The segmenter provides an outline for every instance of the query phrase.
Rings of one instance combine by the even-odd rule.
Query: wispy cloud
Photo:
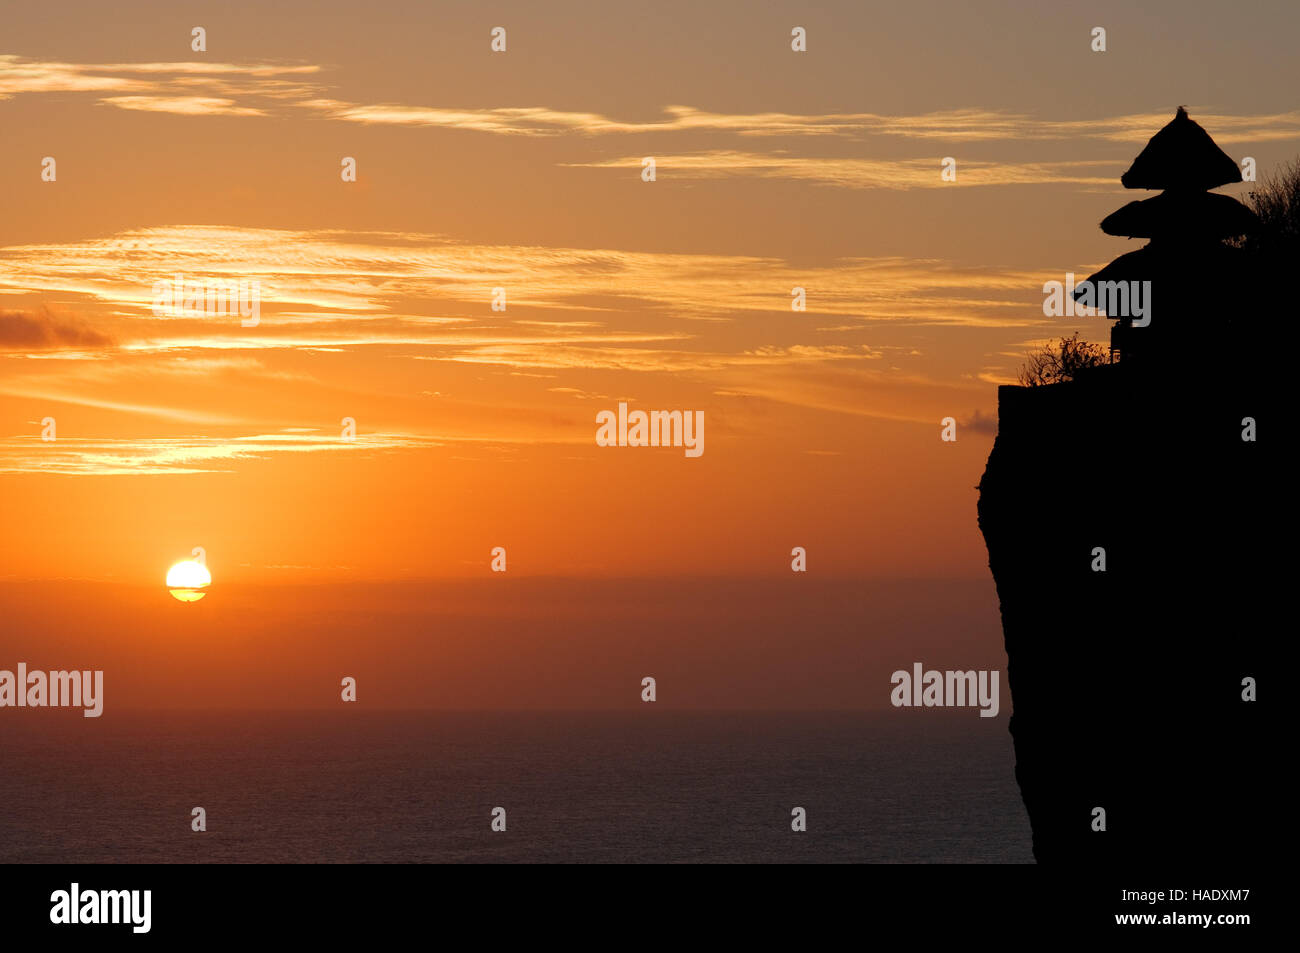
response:
[[[700,153],[656,156],[656,172],[664,177],[713,178],[740,176],[802,180],[824,185],[861,189],[907,189],[1039,184],[1114,185],[1114,162],[1107,160],[1081,160],[1050,162],[1001,162],[963,160],[958,164],[955,182],[941,179],[940,158],[891,160],[854,158],[828,158],[729,151],[716,151]],[[639,169],[642,161],[639,155],[588,162],[564,163],[573,167]]]
[[[951,142],[1094,139],[1129,143],[1150,135],[1170,120],[1177,103],[1166,110],[1092,119],[1059,120],[1006,111],[970,108],[906,115],[863,113],[799,114],[781,113],[717,113],[689,106],[674,105],[663,108],[664,117],[650,120],[622,120],[596,113],[555,109],[541,106],[468,109],[451,107],[355,103],[326,98],[301,101],[298,105],[337,120],[373,124],[441,127],[515,136],[599,135],[703,132],[724,133],[752,137],[784,137],[825,136],[856,138],[874,135]],[[1190,106],[1199,121],[1214,128],[1216,139],[1226,142],[1300,139],[1300,111],[1242,116],[1227,115]]]
[[[151,405],[108,399],[44,387],[15,386],[7,385],[0,389],[0,394],[41,402],[45,404],[69,404],[161,419],[192,425],[228,425],[241,422],[240,418],[227,414],[216,414],[169,406]]]
[[[971,107],[894,115],[866,112],[831,113],[719,112],[688,105],[666,105],[657,117],[621,118],[595,112],[532,104],[485,108],[404,103],[368,103],[336,98],[322,80],[327,71],[321,64],[285,63],[168,62],[79,64],[0,54],[0,101],[22,94],[85,93],[112,107],[193,115],[215,114],[260,117],[292,108],[341,122],[466,130],[497,135],[532,137],[708,133],[750,137],[831,137],[854,139],[879,136],[950,143],[1049,141],[1088,139],[1121,143],[1141,142],[1170,120],[1177,102],[1146,112],[1082,119],[1060,119],[1013,111]],[[1187,104],[1190,112],[1223,144],[1300,139],[1300,110],[1246,115],[1223,114],[1210,105]]]
[[[0,247],[0,292],[84,297],[115,314],[114,330],[124,351],[181,348],[243,349],[393,345],[425,346],[443,353],[477,347],[462,359],[489,360],[529,349],[537,356],[567,346],[613,349],[633,345],[661,345],[702,335],[692,322],[734,322],[741,314],[789,314],[792,287],[806,288],[809,314],[877,322],[1001,326],[1034,325],[1041,320],[1028,306],[1041,293],[1042,274],[1024,270],[959,267],[943,261],[891,257],[842,259],[818,266],[800,266],[768,257],[639,252],[626,250],[458,243],[437,235],[178,226],[130,231],[88,242]],[[153,284],[177,273],[193,278],[260,279],[262,322],[256,329],[241,328],[237,317],[159,318],[152,315]],[[510,306],[525,321],[539,321],[538,311],[563,314],[555,323],[515,323],[509,330],[471,320],[486,318],[492,287],[508,287]],[[575,310],[612,317],[637,312],[656,327],[610,329],[568,319]],[[411,301],[427,303],[428,315],[408,314]]]
[[[307,80],[323,70],[319,65],[209,62],[172,62],[80,64],[0,54],[0,101],[27,94],[83,93],[95,96],[98,102],[119,108],[206,115],[218,107],[227,115],[260,116],[266,113],[248,101],[301,102],[320,96],[323,87]],[[210,95],[197,95],[196,89]]]
[[[266,112],[261,109],[236,105],[234,100],[214,97],[188,96],[155,96],[134,95],[109,97],[99,100],[103,104],[130,110],[170,113],[187,115],[266,116]]]
[[[418,435],[389,433],[359,434],[350,442],[335,436],[290,433],[274,433],[232,437],[82,440],[62,438],[53,442],[43,442],[37,437],[14,437],[0,440],[0,472],[35,472],[68,475],[174,475],[233,471],[239,461],[265,458],[273,454],[336,452],[360,453],[441,446],[442,440]]]

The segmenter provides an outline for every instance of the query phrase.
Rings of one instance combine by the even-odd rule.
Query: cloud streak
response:
[[[132,230],[89,242],[0,247],[0,292],[57,296],[81,295],[111,313],[120,346],[127,350],[182,348],[250,349],[317,346],[347,347],[387,343],[445,349],[474,345],[544,349],[560,345],[620,346],[678,341],[705,333],[693,323],[737,322],[742,315],[789,314],[792,287],[807,289],[809,315],[892,323],[1016,326],[1042,323],[1029,306],[1040,296],[1043,275],[1033,271],[963,267],[940,261],[891,257],[842,259],[818,266],[796,266],[776,258],[454,242],[438,235],[193,226]],[[261,284],[261,326],[241,329],[237,316],[188,319],[153,316],[153,284],[176,274],[192,279],[258,279]],[[522,320],[504,334],[486,306],[494,287],[508,287],[510,314]],[[589,327],[593,319],[624,321],[631,311],[656,324],[653,329]],[[411,301],[424,302],[427,314],[408,314]],[[534,323],[547,312],[562,315],[557,323]],[[588,320],[571,321],[577,311]]]
[[[743,177],[808,181],[821,185],[860,189],[909,189],[1042,184],[1067,184],[1113,186],[1115,162],[1107,160],[1081,160],[1050,162],[999,162],[967,160],[958,163],[956,181],[942,181],[939,158],[894,160],[851,158],[825,158],[724,151],[656,156],[656,174],[693,179]],[[564,163],[572,167],[641,169],[641,156],[630,156],[583,163]]]
[[[155,96],[133,95],[109,97],[99,100],[103,104],[129,110],[170,113],[184,115],[265,116],[266,112],[258,108],[237,106],[232,99],[196,96]]]
[[[194,88],[206,86],[241,96],[300,101],[319,95],[321,86],[303,81],[322,72],[322,67],[310,64],[287,64],[203,62],[169,62],[80,64],[28,58],[10,54],[0,54],[0,101],[22,95],[59,93],[120,94],[114,102],[112,97],[101,100],[122,108],[135,108],[132,99],[187,94]]]
[[[967,107],[903,115],[858,112],[837,113],[719,112],[688,105],[668,105],[654,118],[619,118],[592,111],[564,109],[535,104],[481,108],[403,103],[365,103],[336,98],[321,80],[326,68],[320,64],[284,63],[165,62],[79,64],[0,54],[0,101],[23,94],[82,93],[99,97],[98,102],[117,108],[194,115],[211,114],[258,117],[294,110],[341,122],[450,129],[519,137],[645,135],[705,133],[750,137],[828,137],[859,140],[874,136],[949,143],[1093,140],[1129,144],[1143,141],[1167,122],[1177,102],[1154,111],[1084,119],[1058,119],[1005,110]],[[1300,110],[1248,115],[1223,114],[1209,106],[1188,104],[1189,111],[1224,144],[1300,140]]]
[[[139,475],[174,475],[233,472],[241,461],[264,459],[274,454],[337,452],[361,453],[442,446],[442,440],[417,435],[392,433],[358,434],[354,441],[345,441],[336,435],[289,433],[269,433],[227,438],[163,438],[136,440],[104,439],[81,440],[62,438],[45,444],[37,437],[16,437],[0,440],[0,473],[42,473],[74,476]]]
[[[682,105],[666,106],[663,118],[642,121],[622,120],[596,113],[555,109],[541,106],[468,109],[451,107],[358,103],[318,97],[297,104],[332,119],[357,123],[436,127],[518,136],[649,134],[696,132],[724,133],[748,137],[838,137],[859,139],[870,135],[958,143],[1005,140],[1011,141],[1092,139],[1125,143],[1139,141],[1164,125],[1173,109],[1083,120],[1045,119],[1022,113],[971,108],[906,115],[863,113],[802,114],[779,113],[719,113]],[[1226,143],[1300,139],[1300,110],[1245,116],[1220,115],[1207,108],[1191,107],[1200,122],[1215,129],[1216,140]]]

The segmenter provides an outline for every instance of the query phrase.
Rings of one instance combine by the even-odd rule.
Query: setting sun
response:
[[[173,565],[168,571],[166,582],[172,596],[183,602],[197,601],[205,596],[204,588],[211,583],[211,574],[204,565],[196,561],[188,560]]]

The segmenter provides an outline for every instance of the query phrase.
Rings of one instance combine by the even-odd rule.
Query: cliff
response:
[[[978,515],[999,597],[1007,656],[1017,777],[1031,823],[1035,856],[1042,863],[1246,860],[1263,848],[1264,801],[1270,795],[1260,702],[1243,701],[1242,680],[1253,676],[1264,694],[1283,689],[1265,678],[1271,610],[1280,607],[1280,549],[1274,540],[1282,514],[1280,480],[1261,450],[1283,425],[1263,370],[1230,367],[1210,378],[1115,363],[1077,381],[1032,388],[1004,386],[999,389],[999,431],[979,487]],[[1257,440],[1242,440],[1245,417],[1256,419]],[[1096,807],[1105,809],[1105,831],[1093,830]],[[1105,571],[1095,570],[1097,547],[1105,549]]]

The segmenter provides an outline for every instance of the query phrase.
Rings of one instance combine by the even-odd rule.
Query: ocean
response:
[[[974,711],[905,710],[865,712],[690,712],[648,708],[615,712],[111,711],[96,720],[68,710],[8,711],[0,724],[0,861],[8,863],[692,863],[1032,863],[1029,826],[1014,778],[1014,754],[1005,716],[981,720]],[[191,831],[193,807],[205,808],[207,831]],[[795,807],[806,809],[806,832],[790,829]],[[505,808],[506,831],[490,830],[495,807]]]

